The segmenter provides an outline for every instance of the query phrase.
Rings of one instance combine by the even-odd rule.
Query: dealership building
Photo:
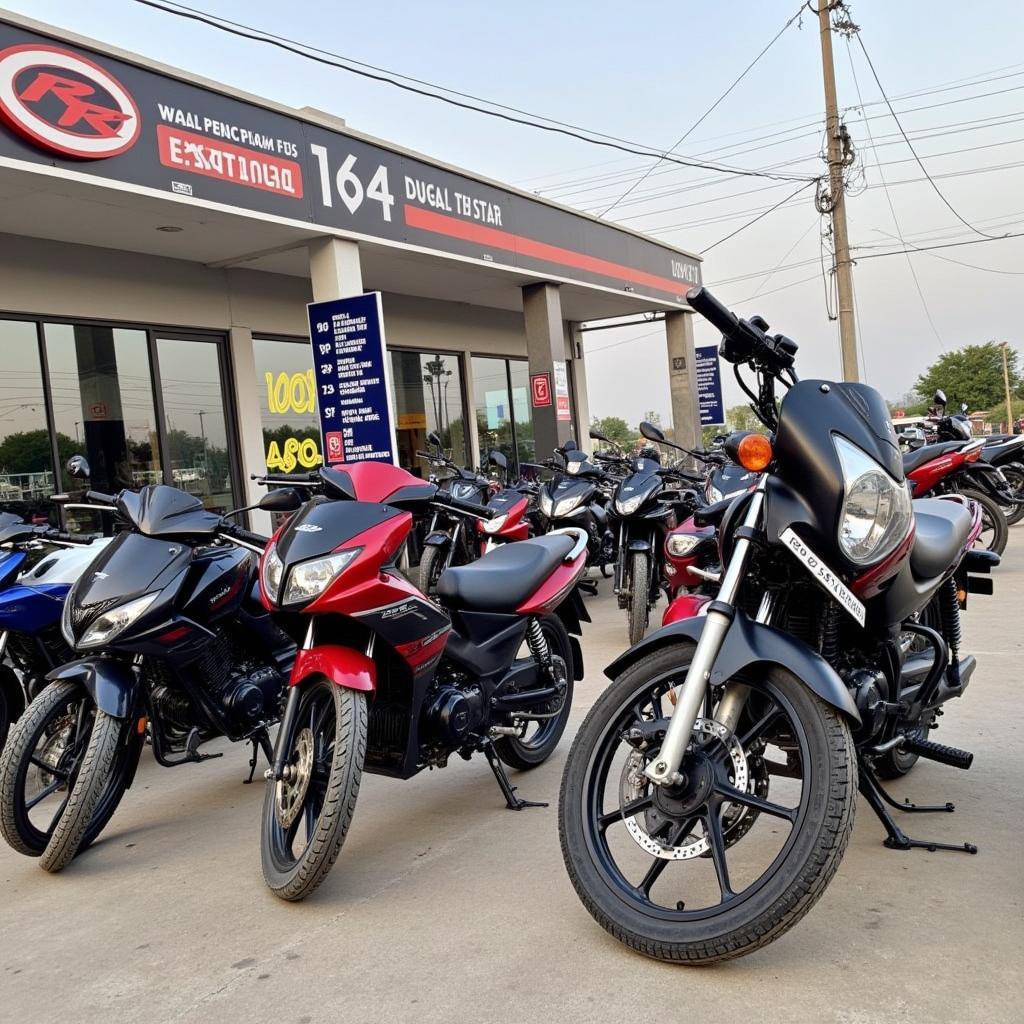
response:
[[[458,463],[475,464],[494,447],[523,462],[544,458],[569,435],[584,438],[589,419],[582,323],[655,312],[663,316],[677,436],[693,440],[698,428],[691,317],[684,294],[701,279],[699,258],[630,231],[363,134],[320,110],[288,108],[15,15],[0,14],[0,507],[46,515],[49,496],[70,486],[61,467],[73,451],[88,455],[95,489],[108,491],[162,481],[191,490],[213,508],[226,509],[259,497],[249,474],[309,469],[320,462],[320,438],[306,304],[369,291],[381,292],[399,462],[416,473],[425,469],[415,454],[436,429]]]

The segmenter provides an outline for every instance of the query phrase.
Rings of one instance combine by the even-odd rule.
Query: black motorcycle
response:
[[[624,460],[626,472],[616,487],[611,506],[611,528],[616,537],[617,551],[613,584],[619,607],[627,611],[630,645],[639,642],[646,632],[650,614],[665,583],[665,536],[691,514],[697,503],[695,496],[688,501],[685,495],[704,482],[702,476],[677,466],[663,466],[656,444],[671,445],[660,430],[649,422],[641,422],[639,431],[651,444]]]
[[[967,769],[973,755],[926,739],[945,702],[965,692],[976,660],[961,652],[960,607],[968,592],[992,592],[985,574],[999,556],[970,549],[981,523],[977,507],[960,495],[912,501],[887,407],[875,389],[856,383],[797,381],[793,368],[796,345],[759,319],[739,320],[704,289],[693,289],[688,303],[724,333],[720,356],[757,374],[756,409],[773,436],[737,433],[726,445],[731,460],[760,475],[755,489],[717,508],[723,570],[717,598],[644,639],[606,669],[612,680],[583,722],[567,760],[560,800],[561,849],[573,884],[590,914],[615,937],[646,956],[682,963],[707,963],[745,955],[786,933],[821,896],[842,859],[852,827],[858,787],[887,830],[887,847],[977,851],[973,846],[909,839],[886,809],[949,811],[952,805],[923,808],[896,802],[878,782],[899,754]],[[789,389],[778,408],[775,399],[776,382]],[[906,642],[907,633],[921,641],[920,649]]]
[[[545,531],[569,527],[580,527],[587,531],[588,539],[588,568],[599,568],[605,577],[609,576],[616,559],[615,537],[609,526],[609,491],[614,482],[608,471],[594,462],[571,439],[555,450],[555,458],[544,462],[545,467],[554,470],[552,477],[540,486],[537,505]]]
[[[223,755],[199,752],[200,745],[219,736],[252,743],[252,771],[259,749],[272,758],[268,727],[279,719],[284,687],[295,652],[294,643],[275,626],[257,597],[257,557],[268,539],[245,530],[206,510],[197,497],[163,484],[112,495],[87,491],[91,509],[113,513],[119,531],[75,584],[66,599],[61,627],[65,640],[79,658],[48,674],[51,681],[14,726],[0,762],[0,832],[16,851],[39,858],[44,869],[56,873],[100,834],[133,780],[147,733],[157,762],[167,768]],[[295,510],[301,503],[298,493],[283,487],[266,495],[256,507],[273,512]],[[68,468],[74,475],[87,475],[87,464],[77,455]]]

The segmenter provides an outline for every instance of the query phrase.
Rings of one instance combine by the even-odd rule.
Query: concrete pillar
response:
[[[471,353],[465,352],[460,363],[462,374],[463,386],[465,393],[469,419],[466,425],[467,451],[466,456],[468,466],[479,466],[481,462],[480,442],[475,405],[475,391],[472,358]]]
[[[250,327],[233,325],[229,331],[229,349],[236,392],[235,399],[238,427],[244,504],[255,504],[268,490],[250,479],[250,475],[266,473],[265,449],[263,439],[260,391],[266,384],[257,378],[251,330]],[[255,510],[249,514],[252,530],[265,533],[271,532],[271,518],[269,513]]]
[[[673,427],[676,442],[689,448],[700,447],[701,433],[696,374],[696,361],[694,347],[693,314],[689,312],[674,311],[666,313],[665,320]]]
[[[540,373],[548,374],[551,386],[552,400],[549,406],[534,407],[532,393],[530,397],[531,414],[534,430],[536,461],[550,457],[552,451],[570,437],[573,432],[572,420],[558,420],[555,393],[554,362],[565,362],[564,330],[560,303],[559,286],[544,282],[523,287],[523,308],[530,376]]]
[[[583,345],[583,334],[578,323],[568,324],[568,345],[570,360],[569,366],[572,379],[575,402],[575,420],[574,429],[578,432],[577,442],[588,454],[592,453],[592,443],[589,437],[589,431],[591,419],[589,407],[586,366]]]
[[[314,301],[322,301],[362,294],[363,284],[358,244],[349,240],[327,236],[315,239],[308,244],[311,283]]]

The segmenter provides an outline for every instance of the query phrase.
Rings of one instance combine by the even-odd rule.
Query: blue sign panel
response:
[[[365,461],[396,462],[397,447],[394,433],[389,384],[389,367],[384,336],[380,293],[375,292],[341,299],[312,303],[307,306],[325,464]]]
[[[696,380],[700,413],[701,426],[725,424],[725,413],[722,392],[718,346],[714,345],[695,349],[696,361]]]

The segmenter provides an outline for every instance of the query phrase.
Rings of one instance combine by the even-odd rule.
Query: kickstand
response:
[[[514,796],[516,787],[512,786],[503,766],[497,755],[492,741],[488,737],[481,745],[481,749],[487,760],[506,800],[507,808],[518,811],[526,807],[547,807],[549,803],[528,801]]]
[[[887,848],[898,850],[925,849],[934,852],[940,850],[977,854],[978,847],[971,843],[955,844],[942,843],[928,840],[919,840],[908,837],[895,822],[884,804],[888,803],[903,810],[907,809],[907,805],[901,805],[892,800],[879,784],[871,768],[861,764],[859,771],[859,788],[888,833],[884,843]],[[950,805],[946,807],[926,808],[940,810],[953,809]],[[909,805],[918,811],[925,809]]]
[[[955,805],[951,802],[939,805],[917,805],[904,798],[904,802],[900,803],[890,795],[875,777],[875,787],[883,800],[890,806],[907,813],[925,813],[946,812],[951,813],[955,811]]]
[[[265,727],[249,739],[252,745],[252,755],[249,762],[250,768],[250,772],[248,777],[242,784],[251,784],[253,781],[257,765],[259,751],[262,750],[269,763],[273,764],[273,750]]]

